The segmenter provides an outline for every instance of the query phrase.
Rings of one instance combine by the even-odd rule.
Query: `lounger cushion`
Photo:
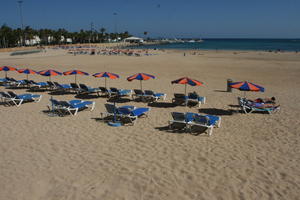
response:
[[[151,109],[147,108],[137,108],[133,110],[132,110],[131,114],[134,116],[140,116],[149,111]]]

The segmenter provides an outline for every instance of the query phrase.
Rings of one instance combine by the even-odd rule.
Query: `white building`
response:
[[[145,41],[141,38],[135,37],[129,37],[127,38],[126,39],[125,37],[124,42],[137,43],[142,43]]]
[[[33,38],[28,40],[25,40],[25,44],[28,45],[35,45],[40,43],[41,42],[41,38],[40,40],[39,36],[33,36]]]
[[[66,42],[68,43],[72,43],[72,38],[66,38]]]

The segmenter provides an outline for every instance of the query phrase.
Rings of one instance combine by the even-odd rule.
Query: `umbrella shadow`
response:
[[[48,89],[44,89],[43,87],[43,89],[39,88],[33,89],[34,88],[30,88],[25,91],[30,92],[34,92],[32,93],[37,92],[43,92],[50,91]]]
[[[63,117],[66,115],[63,115],[60,113],[56,111],[51,110],[47,109],[49,110],[42,110],[42,113],[49,116],[54,117]]]
[[[207,129],[206,127],[192,127],[191,130],[187,131],[186,129],[179,128],[175,129],[177,128],[171,128],[168,126],[164,126],[160,127],[155,127],[155,129],[161,131],[169,133],[178,134],[188,134],[196,136],[204,134]]]
[[[5,102],[0,102],[0,105],[2,105],[6,107],[14,106],[12,104]]]
[[[237,111],[237,110],[230,109],[226,110],[225,109],[209,108],[200,108],[199,111],[200,113],[204,113],[210,115],[232,115],[238,112]]]
[[[131,101],[130,99],[125,98],[121,98],[111,97],[113,98],[109,98],[107,101],[107,102],[114,103],[114,102],[117,103],[127,103]]]
[[[230,106],[228,107],[236,108],[241,107],[239,105],[235,105],[231,104],[227,106]]]
[[[20,87],[14,86],[10,86],[6,88],[9,89],[17,89],[15,90],[22,89],[28,89],[28,87],[26,86],[18,86]]]
[[[105,123],[113,118],[111,117],[105,117],[103,118],[97,117],[93,118],[90,118],[96,121],[97,122],[101,122]]]
[[[100,96],[96,94],[91,94],[85,93],[87,94],[79,94],[75,95],[75,98],[82,99],[93,99],[101,97]]]
[[[52,91],[47,94],[52,95],[63,95],[74,94],[74,92],[68,91]]]
[[[168,126],[164,126],[160,127],[155,127],[155,129],[161,131],[169,133],[173,133],[182,134],[186,133],[186,131],[182,129],[172,129]]]
[[[161,108],[172,108],[177,106],[177,105],[172,103],[166,102],[152,102],[148,103],[148,106],[152,107]]]

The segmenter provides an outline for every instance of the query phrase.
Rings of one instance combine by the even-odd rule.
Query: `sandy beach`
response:
[[[155,75],[156,79],[143,81],[143,89],[150,89],[168,94],[165,103],[154,105],[131,101],[117,104],[118,106],[131,105],[138,107],[151,107],[148,118],[140,118],[134,126],[111,127],[99,119],[100,112],[104,112],[107,99],[103,97],[84,99],[97,102],[94,111],[80,111],[77,116],[50,117],[44,112],[50,102],[49,92],[36,92],[43,95],[42,100],[37,103],[26,103],[19,107],[0,105],[1,124],[0,131],[0,200],[92,200],[96,199],[115,200],[157,200],[242,199],[299,199],[300,183],[300,147],[299,143],[300,123],[299,117],[300,107],[300,55],[293,52],[278,53],[247,51],[197,51],[195,55],[187,51],[184,57],[183,51],[150,51],[157,55],[136,57],[130,56],[78,55],[74,56],[63,50],[50,50],[46,52],[20,56],[11,56],[6,52],[0,53],[0,66],[8,65],[20,68],[31,68],[35,70],[54,69],[60,71],[78,69],[92,74],[105,71],[120,74],[120,79],[108,80],[108,86],[126,89],[140,88],[139,81],[128,82],[125,78],[138,72],[143,72]],[[245,95],[240,91],[226,92],[226,79],[237,81],[246,80],[261,85],[267,90],[263,93],[248,92],[247,97],[251,98],[275,96],[282,109],[273,115],[257,113],[245,114],[237,112],[237,97]],[[197,135],[173,132],[166,129],[173,111],[182,112],[192,112],[222,116],[222,126],[213,130],[211,137],[204,133]],[[187,86],[189,92],[195,91],[207,98],[206,103],[200,107],[170,106],[173,94],[184,92],[184,85],[172,85],[170,81],[186,76],[205,82],[203,86],[194,87]],[[94,87],[104,86],[104,79],[87,76],[77,76],[79,82]],[[74,76],[56,76],[51,79],[60,83],[74,83]],[[52,95],[56,100],[75,100],[74,93],[65,95]],[[18,80],[26,78],[26,75],[10,71],[7,75]],[[35,81],[47,81],[48,77],[37,75],[28,75]],[[27,93],[26,89],[14,89],[17,94]],[[8,91],[4,87],[0,86],[0,91]],[[4,72],[0,72],[0,77],[4,77]]]

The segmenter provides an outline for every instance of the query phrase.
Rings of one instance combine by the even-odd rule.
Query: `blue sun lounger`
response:
[[[197,93],[189,93],[187,97],[187,103],[191,103],[195,102],[198,107],[202,106],[201,105],[201,104],[205,104],[206,98],[198,95]]]
[[[71,85],[67,84],[59,84],[58,82],[54,82],[55,85],[58,90],[67,91],[71,90],[72,89]]]
[[[267,105],[263,103],[256,103],[252,101],[245,98],[242,98],[238,97],[238,101],[240,106],[242,110],[246,114],[254,112],[265,112],[269,114],[275,113],[276,112],[280,110],[280,105],[271,105],[269,104]]]
[[[166,99],[166,94],[164,93],[156,93],[151,90],[145,90],[144,93],[144,97],[148,98],[149,100],[153,102],[153,101],[164,100]]]
[[[221,118],[220,116],[208,115],[203,115],[196,113],[192,113],[188,112],[187,114],[186,112],[186,118],[188,122],[188,126],[191,133],[193,127],[198,127],[196,126],[204,127],[208,129],[208,135],[211,136],[212,132],[214,127],[220,127],[221,125]]]
[[[173,119],[171,120],[169,120],[169,129],[178,130],[185,130],[187,129],[188,121],[187,123],[185,113],[179,112],[172,112],[171,114]]]
[[[5,84],[5,83],[9,82],[9,79],[5,78],[1,78],[0,81],[1,84]]]
[[[57,111],[62,115],[66,115],[64,114],[68,113],[71,115],[75,115],[79,112],[78,111],[88,108],[90,108],[90,112],[91,111],[93,110],[95,106],[95,102],[91,101],[74,100],[68,101],[59,101],[54,99],[50,99],[51,105],[48,105],[48,109],[51,111]]]
[[[198,126],[208,128],[208,135],[210,136],[214,127],[220,127],[221,125],[221,117],[212,115],[203,115],[196,113],[187,112],[187,113],[174,112],[170,113],[172,114],[173,120],[169,120],[169,128],[172,129],[177,129],[192,132],[192,128]]]
[[[132,95],[132,90],[123,89],[119,89],[112,87],[111,86],[110,91],[111,95],[115,95],[120,97],[127,96],[131,97]]]
[[[12,91],[7,91],[9,92],[0,92],[1,98],[2,100],[8,104],[10,104],[12,103],[18,107],[24,102],[28,102],[32,101],[35,102],[39,102],[41,100],[42,96],[42,95],[26,93],[27,94],[22,94],[18,95],[16,94]]]
[[[102,118],[103,118],[116,115],[117,117],[121,117],[123,115],[119,113],[118,110],[119,109],[125,108],[131,110],[133,110],[137,107],[131,106],[125,106],[117,107],[113,104],[105,104],[106,112],[102,112],[100,113],[101,117]]]
[[[80,89],[79,92],[80,93],[89,93],[87,94],[92,93],[97,93],[98,97],[100,95],[98,94],[102,91],[98,88],[93,88],[89,87],[84,84],[79,84]]]
[[[120,116],[123,120],[127,120],[126,119],[132,124],[130,125],[134,125],[139,117],[143,116],[147,116],[147,114],[150,110],[150,108],[145,108],[141,107],[141,108],[130,109],[125,107],[120,107],[122,108],[118,108],[117,111]]]

